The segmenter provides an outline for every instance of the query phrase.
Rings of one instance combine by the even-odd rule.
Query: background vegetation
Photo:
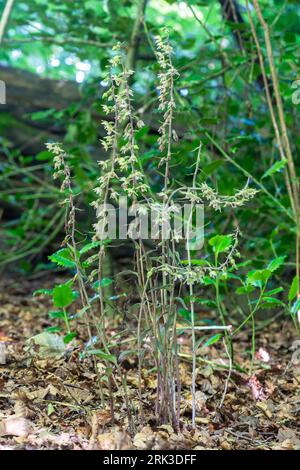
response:
[[[6,84],[6,104],[1,105],[0,130],[0,186],[1,236],[0,267],[3,272],[32,279],[56,270],[71,277],[48,291],[58,312],[49,313],[54,323],[47,332],[63,331],[65,343],[73,341],[78,326],[70,327],[69,306],[81,299],[79,319],[89,310],[99,319],[93,317],[87,353],[105,363],[111,409],[114,413],[113,394],[115,375],[119,373],[132,426],[136,411],[129,406],[124,372],[104,330],[121,319],[127,325],[119,337],[124,338],[133,324],[137,331],[137,347],[126,351],[137,355],[139,364],[140,395],[143,360],[142,345],[149,335],[155,339],[154,354],[159,386],[156,413],[160,422],[169,422],[178,427],[180,419],[171,398],[173,388],[165,377],[175,377],[178,357],[173,333],[170,350],[167,344],[168,331],[176,322],[183,326],[179,336],[192,326],[192,422],[195,426],[196,357],[202,347],[224,342],[230,368],[252,375],[255,361],[257,332],[275,321],[293,323],[295,335],[299,332],[299,243],[300,223],[299,200],[299,106],[294,98],[299,74],[299,26],[300,6],[296,0],[239,1],[231,0],[148,0],[94,0],[80,1],[37,0],[14,3],[1,41],[0,77]],[[117,145],[124,146],[134,132],[138,165],[154,198],[166,190],[162,149],[159,143],[167,108],[158,109],[161,102],[162,47],[157,42],[158,35],[173,50],[166,69],[178,71],[171,78],[176,107],[172,116],[172,152],[168,172],[168,190],[195,185],[201,189],[205,205],[205,244],[200,253],[192,252],[192,258],[183,259],[181,266],[196,270],[205,263],[209,272],[190,282],[188,268],[179,280],[159,268],[172,262],[163,257],[148,259],[142,248],[130,243],[110,243],[104,248],[92,242],[96,216],[91,204],[96,198],[94,190],[108,170],[97,162],[111,160],[111,151],[105,151],[99,141],[107,135],[102,121],[115,122],[115,109],[106,93],[114,82],[108,72],[116,55],[115,45],[120,42],[124,84],[117,91],[122,95],[123,86],[131,87],[134,99],[125,104],[137,123],[142,118],[143,123],[128,130],[125,117],[118,130],[126,129]],[[62,192],[58,182],[53,180],[53,148],[56,155],[63,155],[71,172],[71,179]],[[232,339],[245,330],[250,334],[244,361],[235,361]],[[150,293],[160,288],[162,300],[143,298],[147,283],[138,267],[140,262],[146,273],[157,270]],[[195,327],[233,324],[232,333],[208,332],[196,344]],[[76,205],[76,240],[72,238],[72,204]],[[109,186],[121,194],[120,182],[113,177]],[[46,142],[59,142],[63,150],[47,146]],[[99,262],[98,276],[92,273],[95,259]],[[99,309],[93,306],[95,292],[100,298]],[[225,263],[226,272],[212,274]],[[153,322],[152,311],[155,304],[158,318]],[[208,187],[216,193],[204,199]],[[137,283],[137,296],[131,286],[133,281]],[[106,114],[102,106],[108,103],[111,107]],[[199,168],[197,162],[199,144],[201,148]],[[131,278],[133,267],[139,279]],[[250,188],[258,192],[245,196]],[[242,195],[240,203],[231,202]],[[167,410],[161,406],[163,395]],[[67,242],[61,252],[62,239]],[[154,248],[146,245],[145,252]],[[64,164],[58,170],[66,171]]]

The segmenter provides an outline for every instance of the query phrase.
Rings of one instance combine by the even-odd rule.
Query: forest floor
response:
[[[199,363],[197,377],[197,430],[191,429],[191,363],[182,361],[180,367],[182,386],[181,429],[176,432],[168,425],[158,426],[155,421],[154,406],[157,386],[154,371],[143,369],[143,394],[144,422],[140,425],[138,416],[134,416],[130,425],[121,390],[114,390],[116,411],[113,423],[109,408],[101,410],[96,381],[96,376],[90,359],[82,359],[80,335],[73,348],[61,357],[43,357],[28,347],[28,338],[41,332],[50,324],[48,316],[49,302],[40,296],[33,297],[32,292],[42,284],[36,281],[22,283],[6,279],[0,289],[0,347],[6,346],[6,363],[0,366],[0,449],[72,449],[76,450],[97,449],[252,449],[300,449],[300,387],[300,364],[292,364],[292,344],[297,339],[289,318],[280,318],[263,329],[258,328],[256,338],[256,349],[262,348],[251,377],[246,372],[232,371],[228,381],[228,370],[221,368],[228,364],[222,343],[205,349]],[[235,360],[245,371],[249,370],[250,333],[247,328],[234,339]],[[133,361],[127,372],[127,383],[129,400],[135,410],[139,409],[137,367]],[[182,346],[182,351],[188,355],[190,346],[188,336]],[[104,393],[108,396],[108,391],[104,384]],[[49,286],[53,286],[53,277],[49,282]],[[228,386],[224,397],[226,382]]]

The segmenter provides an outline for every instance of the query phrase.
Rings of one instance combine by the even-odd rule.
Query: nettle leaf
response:
[[[213,247],[213,251],[216,253],[217,257],[220,253],[228,250],[232,244],[233,240],[231,235],[216,235],[209,240],[209,244]]]
[[[273,272],[279,268],[279,267],[283,265],[285,260],[286,256],[281,256],[274,259],[268,264],[267,269]]]
[[[218,333],[220,334],[217,334],[211,337],[204,343],[203,348],[204,348],[213,344],[217,342],[222,338],[222,334]]]
[[[269,269],[264,269],[260,270],[254,270],[249,272],[247,276],[247,284],[249,284],[256,287],[261,287],[265,285],[270,277],[272,273]]]
[[[266,171],[262,177],[262,179],[263,179],[276,173],[277,172],[278,172],[284,168],[287,162],[287,160],[285,159],[282,160],[275,163]]]
[[[57,265],[69,268],[76,268],[76,264],[73,259],[72,254],[69,249],[70,248],[63,248],[55,253],[48,257],[48,259],[54,263],[58,264]]]
[[[299,279],[298,276],[295,276],[293,279],[292,284],[291,284],[288,296],[288,300],[291,301],[295,298],[298,292]]]
[[[96,241],[87,244],[82,247],[79,252],[80,254],[81,255],[88,252],[93,249],[98,247],[102,245],[102,242],[100,241]]]
[[[116,365],[117,361],[116,357],[110,354],[106,353],[99,349],[93,349],[95,350],[91,350],[87,351],[87,354],[91,355],[95,355],[104,360],[112,363]]]
[[[73,301],[74,299],[72,290],[69,284],[64,284],[63,285],[59,285],[54,288],[53,291],[53,302],[56,308],[65,308],[70,305]]]

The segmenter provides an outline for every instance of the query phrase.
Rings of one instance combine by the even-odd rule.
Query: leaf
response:
[[[291,284],[288,296],[288,300],[291,301],[296,297],[298,290],[299,281],[298,276],[295,276],[293,279],[292,284]]]
[[[115,364],[117,363],[117,360],[115,356],[109,354],[102,351],[103,350],[96,349],[95,350],[91,350],[87,351],[87,354],[92,355],[96,355],[102,359],[112,363]]]
[[[71,254],[69,249],[68,248],[64,248],[49,256],[48,259],[54,263],[58,264],[57,265],[69,268],[76,268],[76,264],[72,258],[72,254]]]
[[[267,295],[271,296],[283,291],[284,290],[283,287],[279,287],[277,288],[270,290],[272,291],[265,292],[265,295]]]
[[[79,252],[80,254],[81,255],[93,249],[102,245],[102,242],[100,241],[95,241],[97,242],[92,242],[85,245],[81,248]]]
[[[39,161],[43,161],[52,159],[52,153],[46,150],[45,151],[39,152],[35,157],[35,159]]]
[[[77,333],[73,333],[72,332],[68,333],[67,335],[65,335],[63,340],[65,344],[68,344],[69,343],[76,337]]]
[[[270,308],[284,305],[283,302],[278,299],[268,296],[263,296],[262,301],[261,308]]]
[[[30,118],[31,116],[31,120],[35,121],[36,120],[41,120],[46,118],[52,115],[55,111],[55,109],[48,109],[48,110],[33,112],[35,113],[31,113]]]
[[[266,177],[270,176],[284,168],[287,162],[287,160],[285,159],[282,160],[275,163],[263,174],[262,179],[266,178]]]
[[[211,337],[204,343],[203,348],[204,348],[211,345],[215,343],[221,339],[222,335],[220,332],[219,334],[217,334]]]
[[[217,257],[219,253],[223,252],[229,249],[232,244],[232,236],[230,235],[216,235],[209,240],[209,244],[213,247],[213,251],[215,252]]]
[[[65,308],[70,305],[73,301],[73,294],[72,290],[70,286],[66,284],[62,284],[64,285],[59,285],[54,288],[53,291],[53,302],[56,308]]]
[[[243,286],[236,289],[236,293],[239,295],[243,295],[248,294],[254,291],[255,290],[253,286],[251,285],[245,285],[247,286]]]
[[[293,304],[291,310],[291,311],[293,315],[297,315],[298,311],[300,308],[300,299],[297,299]]]
[[[254,270],[249,272],[247,276],[247,283],[252,285],[256,287],[261,287],[266,284],[271,275],[271,271],[267,269],[262,269],[264,270]]]
[[[182,308],[178,309],[178,311],[179,315],[186,319],[190,321],[191,317],[191,312],[183,308]]]
[[[281,256],[274,259],[268,264],[267,269],[272,272],[273,272],[279,268],[279,267],[283,265],[285,260],[286,256]]]
[[[55,409],[53,405],[51,404],[53,403],[49,403],[47,409],[47,415],[50,416],[55,412]]]
[[[214,300],[210,299],[205,299],[195,298],[195,302],[198,304],[204,305],[211,308],[215,308],[217,307],[217,303]]]
[[[113,280],[109,278],[103,278],[101,281],[101,286],[104,287],[108,286],[113,283]],[[98,290],[100,286],[100,285],[99,281],[96,281],[93,285],[93,289]]]
[[[33,294],[34,296],[42,294],[47,295],[48,295],[52,296],[53,294],[53,290],[47,289],[39,289],[33,292]]]
[[[50,311],[49,313],[49,317],[52,319],[59,318],[64,318],[64,313],[61,311]]]
[[[62,328],[57,326],[54,326],[46,328],[46,332],[52,333],[56,333],[61,331],[62,329]]]

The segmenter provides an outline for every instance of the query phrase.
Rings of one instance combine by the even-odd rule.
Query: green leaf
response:
[[[262,299],[263,302],[266,302],[273,305],[284,305],[283,302],[278,299],[277,299],[273,297],[267,296],[263,296]]]
[[[85,245],[81,248],[79,252],[80,254],[81,255],[93,249],[102,245],[102,242],[100,241],[95,241],[97,242],[92,242]]]
[[[49,256],[48,259],[54,263],[58,264],[57,265],[69,268],[76,268],[76,264],[73,259],[69,249],[68,248],[64,248]]]
[[[64,313],[61,311],[50,311],[49,313],[49,317],[52,319],[59,318],[64,318]]]
[[[42,120],[52,115],[55,111],[54,109],[49,109],[42,111],[38,111],[33,113],[32,112],[30,116],[33,121],[38,120]]]
[[[53,292],[53,290],[47,289],[39,289],[33,292],[33,296],[44,294],[42,295],[48,295],[52,296]]]
[[[89,350],[88,349],[87,354],[92,355],[96,355],[102,359],[112,363],[116,365],[117,361],[116,357],[107,353],[103,352],[104,351],[97,349],[93,349],[95,350]]]
[[[178,309],[178,314],[184,318],[185,319],[190,321],[191,317],[191,312],[183,308],[179,308],[181,309]]]
[[[300,308],[300,299],[297,299],[293,304],[291,310],[292,314],[296,316],[298,312],[298,311]]]
[[[254,291],[255,290],[253,286],[251,285],[245,285],[247,286],[242,286],[236,289],[236,293],[239,295],[243,295],[248,294]]]
[[[211,337],[204,343],[203,348],[211,345],[217,342],[221,339],[222,335],[220,332],[219,334],[217,334]]]
[[[278,172],[283,168],[284,168],[287,162],[287,160],[285,159],[280,161],[279,161],[275,163],[266,171],[262,177],[262,179],[263,179],[274,174],[274,173]]]
[[[295,276],[293,279],[292,284],[291,284],[288,296],[288,300],[291,301],[296,297],[298,290],[299,281],[298,276]]]
[[[280,287],[273,289],[269,291],[265,292],[265,295],[267,295],[271,296],[283,291],[284,290],[283,287]]]
[[[61,331],[62,329],[61,327],[55,326],[51,326],[53,327],[48,327],[46,328],[46,332],[52,333],[56,333]]]
[[[51,404],[53,403],[49,403],[47,409],[47,415],[50,416],[55,412],[55,409],[53,405]]]
[[[285,260],[286,256],[281,256],[274,259],[268,264],[267,269],[272,272],[273,272],[279,268],[279,267],[283,265]]]
[[[71,332],[69,333],[66,335],[65,335],[63,340],[65,344],[67,344],[71,342],[76,336],[78,334],[74,333]]]
[[[52,159],[52,153],[46,150],[41,152],[40,152],[35,156],[36,160],[40,161],[44,161]]]
[[[73,294],[72,290],[70,286],[66,284],[62,284],[64,285],[59,285],[54,288],[53,291],[53,302],[56,308],[65,308],[70,305],[73,301]]]
[[[230,235],[216,235],[209,240],[209,243],[213,248],[214,253],[215,251],[217,258],[219,254],[220,253],[228,250],[232,244],[232,236]]]
[[[247,276],[247,283],[252,285],[256,287],[260,287],[260,288],[266,284],[271,275],[271,271],[267,269],[262,269],[264,270],[254,270],[249,272]]]
[[[109,278],[103,278],[101,281],[101,286],[104,287],[111,285],[113,282],[113,280]],[[97,281],[92,285],[93,289],[98,290],[100,286],[100,282],[98,281]]]

